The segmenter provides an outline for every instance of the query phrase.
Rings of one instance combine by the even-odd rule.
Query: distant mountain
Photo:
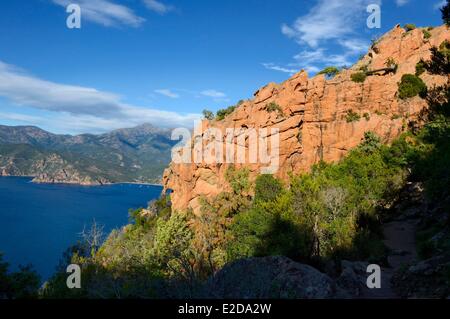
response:
[[[35,182],[67,183],[86,184],[102,184],[122,182],[136,182],[159,183],[164,169],[170,161],[171,149],[177,142],[170,139],[171,130],[157,128],[149,124],[145,124],[133,128],[121,129],[100,135],[86,134],[73,136],[53,134],[33,126],[0,126],[0,176],[33,176]]]

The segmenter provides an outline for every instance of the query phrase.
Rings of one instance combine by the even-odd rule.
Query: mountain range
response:
[[[32,176],[34,182],[63,183],[89,185],[96,185],[125,182],[140,183],[160,183],[163,171],[170,161],[171,149],[177,142],[170,139],[170,129],[159,129],[147,123],[133,128],[119,129],[104,134],[60,135],[51,133],[34,126],[0,126],[0,176]]]

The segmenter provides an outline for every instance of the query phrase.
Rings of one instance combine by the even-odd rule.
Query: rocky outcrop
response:
[[[39,153],[40,157],[32,156],[26,159],[20,156],[4,155],[0,155],[0,176],[26,176],[33,177],[33,182],[38,183],[74,184],[81,185],[102,185],[112,183],[107,179],[101,177],[95,178],[77,169],[57,154],[47,154]]]
[[[370,292],[366,285],[367,275],[367,263],[342,261],[341,266],[342,271],[334,277],[324,273],[308,265],[295,262],[287,257],[274,256],[270,257],[251,258],[239,260],[227,265],[216,274],[206,283],[202,297],[217,299],[265,299],[269,298],[280,299],[339,299],[362,298],[370,297]]]
[[[207,298],[228,299],[262,299],[271,298],[284,299],[288,298],[305,299],[325,299],[332,298],[336,293],[336,288],[333,280],[326,275],[307,265],[297,263],[285,257],[266,257],[260,258],[243,259],[226,266],[215,275],[207,285],[206,294]]]
[[[425,39],[421,29],[416,29],[408,32],[397,26],[374,44],[367,54],[351,68],[342,71],[332,79],[327,79],[323,74],[310,78],[304,70],[280,84],[271,83],[257,91],[252,100],[245,101],[237,107],[234,112],[221,121],[203,121],[198,129],[200,133],[193,137],[193,142],[200,137],[206,146],[209,142],[205,132],[212,127],[223,132],[224,142],[228,138],[235,146],[238,142],[237,135],[227,136],[226,128],[253,128],[257,130],[263,128],[278,128],[280,133],[279,160],[279,168],[275,175],[286,180],[291,172],[297,173],[308,171],[312,165],[322,160],[329,162],[338,161],[361,142],[365,132],[372,131],[381,136],[384,142],[389,142],[399,136],[427,105],[425,101],[419,97],[402,100],[398,98],[398,83],[404,74],[414,74],[416,65],[421,59],[429,59],[431,46],[438,46],[445,40],[450,38],[449,30],[444,26],[432,29],[430,39]],[[172,163],[165,172],[163,180],[165,189],[172,189],[172,203],[175,210],[193,209],[197,211],[199,207],[199,199],[200,195],[213,196],[229,188],[225,180],[226,164],[209,164],[204,161],[199,163],[185,164]],[[378,70],[386,67],[386,62],[393,59],[398,65],[397,73],[376,72],[368,77],[363,83],[357,83],[351,80],[351,75],[360,70]],[[255,178],[267,164],[244,164],[236,164],[237,168],[244,166],[250,170],[251,178]],[[420,76],[428,86],[443,83],[446,79],[424,73]],[[250,142],[247,138],[244,145],[248,151]],[[277,105],[274,110],[268,109],[270,105]],[[357,115],[350,120],[349,114]]]

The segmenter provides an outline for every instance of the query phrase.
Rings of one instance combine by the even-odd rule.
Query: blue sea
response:
[[[4,253],[3,259],[11,264],[10,270],[16,270],[19,265],[32,264],[44,281],[53,274],[58,263],[66,249],[77,242],[84,227],[90,227],[94,221],[103,226],[105,233],[125,225],[129,222],[129,209],[134,208],[146,207],[149,200],[158,198],[162,190],[161,186],[121,184],[103,186],[86,186],[43,184],[32,184],[30,178],[14,177],[0,177],[0,252]]]

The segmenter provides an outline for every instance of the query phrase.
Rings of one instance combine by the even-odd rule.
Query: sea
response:
[[[162,186],[131,184],[118,184],[103,186],[88,186],[53,184],[37,184],[31,182],[31,178],[21,177],[0,177],[0,250],[3,254],[3,261],[10,263],[10,271],[16,271],[20,265],[31,265],[40,275],[42,280],[47,280],[54,272],[65,251],[81,239],[80,233],[91,226],[94,222],[102,227],[105,234],[109,233],[114,229],[120,228],[130,222],[128,210],[147,207],[148,202],[159,197],[162,191]]]

